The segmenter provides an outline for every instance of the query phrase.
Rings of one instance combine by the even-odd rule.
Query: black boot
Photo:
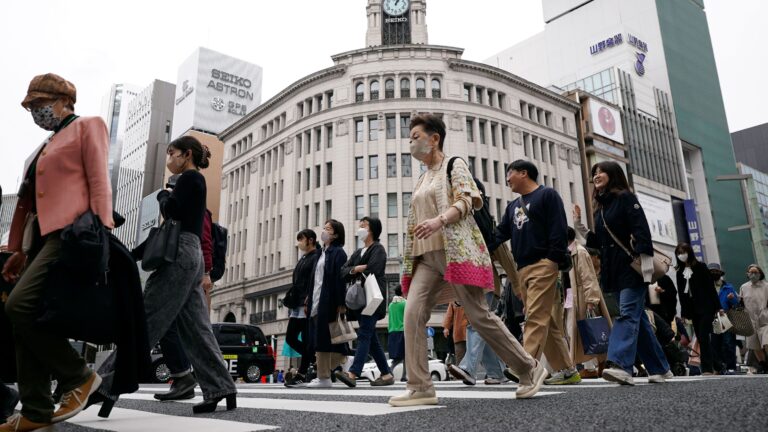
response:
[[[97,391],[90,395],[85,406],[83,410],[95,404],[101,403],[102,405],[99,412],[98,411],[98,416],[104,418],[108,418],[115,403],[115,400],[110,399]]]
[[[210,399],[200,403],[193,406],[193,413],[196,414],[206,413],[210,413],[215,411],[218,404],[221,400],[226,398],[226,407],[227,411],[236,409],[236,394],[233,393],[225,396],[221,396],[216,398]]]
[[[0,383],[0,386],[3,386],[2,393],[2,398],[0,401],[0,425],[6,422],[7,418],[13,415],[16,406],[19,402],[19,396],[18,392],[14,389],[4,384]]]
[[[164,393],[160,393],[154,394],[154,398],[161,401],[185,400],[195,398],[195,392],[194,390],[197,384],[195,378],[189,373],[180,377],[174,378],[169,391]]]

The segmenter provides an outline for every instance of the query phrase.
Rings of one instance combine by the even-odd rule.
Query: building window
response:
[[[370,83],[370,100],[378,100],[379,98],[379,83],[376,79]]]
[[[357,195],[359,196],[355,196],[355,220],[360,220],[363,216],[364,218],[364,197],[361,195]]]
[[[485,132],[486,126],[486,122],[484,121],[479,121],[479,125],[478,130],[479,128],[479,134],[480,144],[486,144],[486,136]]]
[[[562,117],[562,128],[564,133],[567,134],[568,134],[568,126],[567,119],[566,117]]]
[[[500,184],[499,169],[499,165],[498,161],[493,161],[493,171],[494,181],[496,184]]]
[[[393,116],[387,116],[385,120],[386,122],[386,139],[395,139],[396,137],[396,118],[393,114]]]
[[[364,84],[362,83],[358,83],[357,85],[356,83],[355,97],[355,101],[358,102],[362,102],[364,99]]]
[[[410,80],[406,78],[402,78],[400,82],[401,93],[401,97],[406,98],[410,98]]]
[[[470,94],[471,86],[469,85],[464,85],[463,90],[463,100],[466,102],[470,102]]]
[[[364,178],[364,161],[363,157],[356,157],[355,160],[355,180],[363,180]]]
[[[475,176],[475,157],[471,156],[469,156],[468,159],[468,167],[473,177]]]
[[[302,135],[300,134],[299,133],[296,137],[296,145],[297,153],[296,151],[297,157],[298,158],[300,158],[302,155]]]
[[[305,171],[305,190],[309,191],[311,186],[311,169],[309,168],[308,167]]]
[[[304,208],[304,227],[309,227],[309,205],[305,205]]]
[[[333,91],[326,93],[327,97],[327,102],[328,100],[327,107],[328,109],[332,108],[333,104],[334,95]]]
[[[502,219],[502,210],[503,212],[502,205],[502,200],[500,199],[496,199],[496,219],[497,221],[501,221]]]
[[[314,226],[320,226],[320,203],[318,202],[314,204]]]
[[[400,131],[401,129],[400,137],[403,138],[409,138],[410,136],[410,116],[401,114],[400,117]]]
[[[316,128],[314,132],[315,132],[315,151],[320,151],[322,143],[322,136],[321,131],[322,133],[322,128]]]
[[[332,200],[326,200],[325,203],[325,219],[327,220],[332,219]]]
[[[488,160],[484,158],[481,158],[481,163],[482,181],[484,182],[488,182]]]
[[[552,162],[554,164],[556,160],[556,147],[554,142],[549,142],[549,147],[550,159]]]
[[[317,188],[321,187],[321,165],[316,165],[315,168],[316,172],[315,173],[315,187]]]
[[[296,184],[295,193],[298,194],[301,192],[301,171],[298,171],[296,175]]]
[[[332,171],[332,162],[328,162],[327,164],[326,162],[326,185],[332,185],[333,176]]]
[[[394,98],[395,88],[394,80],[392,79],[387,79],[385,82],[385,98],[387,99]]]
[[[473,119],[469,118],[468,117],[466,121],[467,141],[470,142],[474,142]]]
[[[394,218],[398,216],[397,207],[397,193],[387,193],[387,216],[390,218]]]
[[[300,223],[300,208],[297,208],[296,210],[295,221],[295,231],[297,232],[301,230],[302,229]],[[259,236],[260,234],[260,229],[259,232]]]
[[[432,79],[431,83],[432,89],[432,98],[441,98],[441,84],[439,80],[437,79]]]
[[[333,127],[333,125],[326,126],[326,148],[332,148],[333,144],[332,138],[333,134]]]
[[[379,198],[378,194],[371,194],[369,197],[369,216],[373,218],[379,218]],[[359,217],[358,220],[360,219]]]
[[[508,129],[506,126],[502,126],[501,129],[501,133],[502,145],[503,149],[507,150],[507,137]]]
[[[369,156],[369,179],[377,179],[378,177],[378,156],[376,155],[371,155],[373,156]]]
[[[399,256],[398,243],[398,234],[388,234],[387,239],[387,253],[388,257],[395,257]]]
[[[387,178],[393,178],[397,176],[397,158],[396,154],[387,154],[386,158],[387,170]]]
[[[363,131],[364,127],[362,119],[356,119],[355,122],[355,142],[363,142]]]
[[[497,125],[493,124],[491,126],[491,142],[493,147],[497,146],[496,135],[497,129]]]
[[[401,169],[402,177],[412,177],[412,160],[411,155],[406,153],[401,155]]]
[[[476,90],[476,98],[475,102],[478,103],[482,104],[483,102],[483,88],[477,87]]]
[[[421,78],[417,78],[419,79],[416,79],[416,94],[417,98],[426,98],[425,80]]]
[[[369,141],[377,141],[378,139],[378,135],[379,123],[378,118],[369,118],[368,120],[369,126],[368,124],[369,130]]]
[[[411,193],[407,193],[406,192],[402,193],[402,203],[403,209],[402,216],[404,217],[408,217],[408,214],[410,209],[411,197]]]

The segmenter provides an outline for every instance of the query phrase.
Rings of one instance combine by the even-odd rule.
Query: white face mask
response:
[[[419,157],[423,157],[429,154],[431,150],[427,140],[412,140],[410,144],[410,151],[412,155],[418,159]]]
[[[331,236],[327,231],[323,231],[321,234],[321,240],[325,243],[329,242],[331,240]]]
[[[677,255],[677,257],[681,262],[686,263],[687,263],[688,258],[688,254],[686,253],[682,254]]]
[[[754,273],[749,273],[748,276],[750,281],[754,283],[758,282],[760,279],[760,274]]]
[[[368,236],[369,232],[368,229],[364,228],[359,228],[356,234],[356,236],[361,240],[365,240]]]

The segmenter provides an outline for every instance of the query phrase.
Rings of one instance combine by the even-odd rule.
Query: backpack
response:
[[[483,203],[482,207],[474,211],[473,216],[487,246],[491,245],[494,241],[495,237],[494,232],[496,225],[495,221],[490,211],[489,204],[489,200],[485,193],[485,189],[481,181],[475,177],[472,178],[478,190],[480,191]],[[449,183],[451,182],[451,174],[454,162],[460,157],[453,157],[448,161],[447,176]]]
[[[212,267],[210,273],[211,282],[216,282],[222,278],[226,267],[226,255],[228,242],[227,237],[227,229],[217,223],[211,222],[211,232],[213,248],[212,259]]]

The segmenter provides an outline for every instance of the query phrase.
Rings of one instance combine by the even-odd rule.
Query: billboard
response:
[[[651,231],[652,241],[673,246],[677,246],[677,237],[672,206],[670,200],[661,199],[644,193],[638,192],[636,195],[645,213]]]
[[[612,140],[619,143],[624,144],[622,127],[620,113],[617,109],[599,101],[594,98],[589,99],[590,122],[593,133]]]
[[[200,47],[179,67],[174,104],[175,105],[172,140],[192,129],[218,134],[261,104],[262,79],[263,72],[260,66],[205,48]]]

